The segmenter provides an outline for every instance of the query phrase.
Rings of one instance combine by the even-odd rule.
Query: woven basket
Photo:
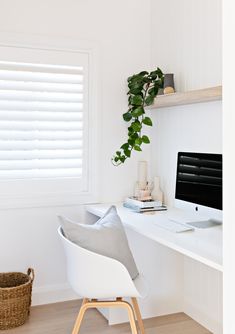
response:
[[[21,325],[25,323],[29,315],[31,303],[31,298],[32,286],[34,278],[34,269],[29,268],[26,274],[18,272],[0,273],[0,330],[10,329]]]

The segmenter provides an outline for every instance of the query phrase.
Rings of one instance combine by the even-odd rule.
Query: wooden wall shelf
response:
[[[212,87],[203,89],[195,90],[184,92],[179,92],[171,94],[165,95],[161,95],[157,96],[157,97],[154,104],[153,105],[148,107],[150,109],[157,109],[161,108],[174,106],[191,104],[207,102],[219,100],[222,100],[222,86],[215,86],[217,87]]]

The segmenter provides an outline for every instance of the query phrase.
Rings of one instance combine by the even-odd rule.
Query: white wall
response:
[[[124,166],[117,168],[111,165],[111,156],[125,140],[126,128],[122,120],[122,113],[127,110],[126,78],[131,74],[149,67],[150,53],[150,37],[148,33],[150,26],[147,19],[150,15],[150,1],[142,0],[122,0],[118,1],[102,0],[98,1],[86,0],[44,0],[40,1],[30,0],[0,0],[0,34],[9,33],[18,34],[17,40],[19,44],[27,35],[35,43],[43,43],[44,37],[67,38],[92,42],[97,47],[99,56],[96,60],[98,64],[99,80],[99,105],[98,110],[101,126],[99,130],[100,136],[99,159],[97,163],[101,169],[100,182],[100,198],[106,201],[119,200],[131,192],[136,175],[136,161],[141,158],[141,154],[127,162]],[[75,218],[81,216],[82,209],[67,206],[59,208],[42,208],[15,210],[4,210],[0,212],[0,227],[2,232],[0,236],[0,271],[17,270],[24,270],[29,266],[35,267],[36,273],[35,287],[40,287],[40,291],[45,293],[54,288],[60,299],[57,289],[63,289],[65,282],[65,268],[63,256],[56,234],[57,221],[56,216],[57,212],[65,213]],[[138,23],[144,18],[145,22],[144,27]],[[144,156],[148,157],[148,152],[146,148]],[[42,302],[41,298],[37,298],[37,302]]]
[[[79,216],[82,220],[85,215],[82,206],[76,207],[61,207],[29,209],[2,210],[0,214],[0,225],[1,231],[0,238],[0,271],[21,271],[26,272],[28,267],[34,268],[36,274],[36,278],[34,286],[34,291],[33,302],[37,304],[51,302],[62,299],[69,299],[74,296],[66,283],[65,264],[63,251],[57,237],[56,231],[58,227],[57,214],[69,215],[75,219]]]
[[[216,101],[214,102],[167,108],[152,111],[152,117],[155,125],[152,134],[152,158],[151,162],[152,174],[160,176],[161,185],[167,205],[174,205],[174,197],[176,174],[177,153],[180,151],[191,152],[222,153],[222,110],[221,102]]]
[[[221,49],[222,45],[221,36],[222,29],[221,24],[221,0],[168,0],[163,2],[159,0],[152,0],[151,4],[152,14],[151,37],[152,35],[151,60],[152,67],[157,66],[161,67],[165,73],[175,73],[176,90],[181,91],[220,85],[222,69],[221,64]],[[159,175],[161,179],[161,185],[165,194],[166,203],[173,205],[174,195],[177,152],[182,151],[222,153],[222,106],[220,101],[207,103],[166,108],[152,111],[154,126],[152,130],[152,142],[151,169],[153,175]]]
[[[221,39],[222,28],[221,23],[221,0],[168,0],[164,1],[152,0],[151,4],[152,12],[152,33],[151,61],[152,67],[157,66],[161,67],[165,73],[175,73],[176,91],[182,91],[220,85],[222,80],[221,53],[222,44]],[[154,125],[152,130],[151,163],[152,175],[160,175],[161,186],[165,195],[165,200],[168,205],[174,205],[177,152],[182,151],[217,153],[222,153],[222,105],[220,101],[152,110]],[[184,264],[185,271],[184,284],[185,294],[183,310],[189,315],[208,328],[214,333],[222,333],[222,274],[210,272],[208,268],[186,258]],[[211,286],[217,287],[213,291],[217,290],[216,294],[211,293]],[[200,284],[200,280],[205,282],[204,289]]]
[[[151,23],[152,21],[151,29],[152,47],[151,54],[152,65],[157,65],[162,68],[165,73],[175,73],[176,90],[180,91],[207,87],[221,85],[222,75],[222,28],[221,24],[222,16],[222,4],[221,0],[167,0],[163,1],[157,0],[151,0]]]

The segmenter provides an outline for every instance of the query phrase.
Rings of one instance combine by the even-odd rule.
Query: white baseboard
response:
[[[214,334],[222,334],[223,332],[223,324],[221,319],[214,319],[203,312],[203,308],[202,307],[198,308],[194,306],[196,305],[192,305],[189,303],[185,302],[184,308],[184,312],[194,320],[199,323],[203,326],[209,330]]]
[[[33,306],[53,303],[66,301],[70,300],[79,299],[79,296],[75,294],[68,284],[58,284],[56,285],[49,285],[41,287],[35,287],[33,288],[32,297],[32,304]]]

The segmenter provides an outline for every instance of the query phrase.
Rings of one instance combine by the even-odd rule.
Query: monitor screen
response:
[[[177,165],[176,188],[175,198],[181,200],[217,209],[222,210],[222,154],[196,153],[179,152],[178,155]]]

